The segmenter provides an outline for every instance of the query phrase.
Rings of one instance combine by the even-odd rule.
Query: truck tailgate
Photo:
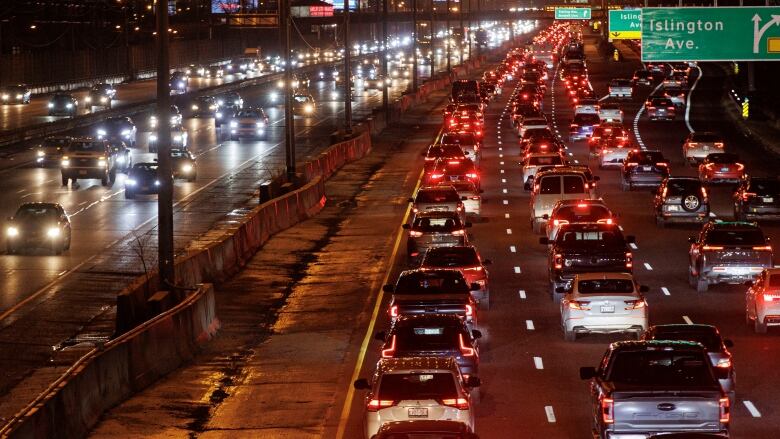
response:
[[[619,431],[653,432],[676,431],[706,431],[717,432],[722,430],[720,419],[720,406],[719,401],[721,394],[717,391],[686,391],[642,392],[629,391],[613,393],[614,405],[614,430]]]

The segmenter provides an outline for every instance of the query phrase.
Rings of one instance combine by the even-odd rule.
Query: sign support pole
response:
[[[168,2],[158,2],[156,7],[157,41],[157,101],[158,167],[158,179],[160,184],[158,196],[158,266],[161,288],[166,289],[175,287],[173,220],[173,178],[170,148],[171,148],[171,119],[169,74],[170,66],[169,56],[168,7]],[[174,297],[178,298],[174,290]]]
[[[344,41],[345,55],[344,60],[345,82],[344,104],[345,106],[345,131],[348,135],[352,134],[352,94],[351,71],[351,54],[350,21],[350,17],[349,0],[344,0]]]
[[[280,8],[284,18],[280,23],[280,29],[283,33],[284,37],[284,60],[285,64],[284,77],[285,95],[284,93],[285,111],[285,144],[286,172],[288,182],[293,182],[295,178],[296,159],[295,154],[295,131],[293,107],[292,72],[291,47],[291,32],[292,18],[290,12],[290,5],[289,0],[285,0],[281,2]]]

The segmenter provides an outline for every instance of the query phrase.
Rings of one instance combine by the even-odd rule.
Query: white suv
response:
[[[480,385],[480,381],[475,375],[464,379],[454,358],[450,357],[409,357],[405,358],[386,358],[380,359],[371,382],[366,379],[355,380],[354,387],[359,390],[370,390],[366,397],[365,438],[370,439],[374,437],[383,424],[400,421],[428,420],[446,420],[462,422],[474,430],[475,418],[471,393],[473,389]]]
[[[561,200],[590,198],[590,193],[584,173],[576,171],[562,169],[558,170],[543,171],[534,177],[530,205],[531,209],[530,216],[531,227],[534,233],[539,234],[543,233],[554,206]]]

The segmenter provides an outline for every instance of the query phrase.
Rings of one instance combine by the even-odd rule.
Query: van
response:
[[[547,220],[557,202],[561,200],[590,198],[591,195],[586,177],[582,172],[562,169],[553,169],[555,170],[543,171],[534,177],[530,205],[531,209],[530,216],[530,222],[533,233],[540,234],[545,230]]]

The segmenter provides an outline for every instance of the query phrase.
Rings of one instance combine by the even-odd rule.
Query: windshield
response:
[[[105,152],[105,145],[101,142],[83,142],[78,141],[72,142],[69,146],[69,151],[84,152]]]
[[[621,293],[634,293],[634,286],[632,281],[627,279],[592,279],[590,280],[582,280],[577,283],[577,291],[581,294]]]
[[[416,202],[425,203],[441,203],[456,202],[460,201],[460,197],[455,190],[449,190],[443,189],[441,190],[420,190],[417,195]]]
[[[440,247],[429,250],[425,256],[423,266],[429,267],[446,268],[481,265],[476,252],[472,247],[452,247],[450,248]]]
[[[54,206],[48,205],[23,205],[17,212],[15,216],[15,220],[27,220],[50,219],[57,217],[57,210]]]
[[[616,355],[607,380],[619,383],[634,384],[639,384],[662,387],[679,386],[705,386],[713,383],[713,378],[709,368],[708,362],[700,352],[664,351],[653,351],[621,352]]]
[[[251,118],[255,119],[260,118],[260,116],[257,112],[253,111],[240,111],[236,113],[235,117],[242,118]]]
[[[557,156],[533,156],[529,157],[528,161],[528,165],[537,165],[535,166],[544,165],[559,165],[563,163],[561,157],[556,155]]]
[[[625,242],[623,237],[618,230],[601,230],[597,229],[579,230],[570,230],[564,230],[558,234],[557,240],[557,244],[565,248],[590,248],[599,247],[603,248],[612,247],[625,247]]]
[[[708,231],[706,238],[706,244],[732,246],[763,246],[765,243],[764,235],[760,229],[724,230],[716,230]]]
[[[446,398],[453,398],[458,396],[455,383],[455,379],[451,373],[410,373],[406,374],[389,374],[383,375],[379,384],[379,388],[377,398],[383,400],[401,401],[402,400],[422,400],[431,399],[438,400]]]
[[[610,211],[604,206],[585,203],[578,205],[573,205],[561,207],[554,215],[554,218],[558,220],[564,220],[570,222],[595,222],[601,219],[605,219],[610,217]]]
[[[443,270],[442,271],[426,272],[415,272],[403,275],[399,279],[395,290],[395,294],[449,294],[468,293],[469,290],[465,280],[459,271]]]

